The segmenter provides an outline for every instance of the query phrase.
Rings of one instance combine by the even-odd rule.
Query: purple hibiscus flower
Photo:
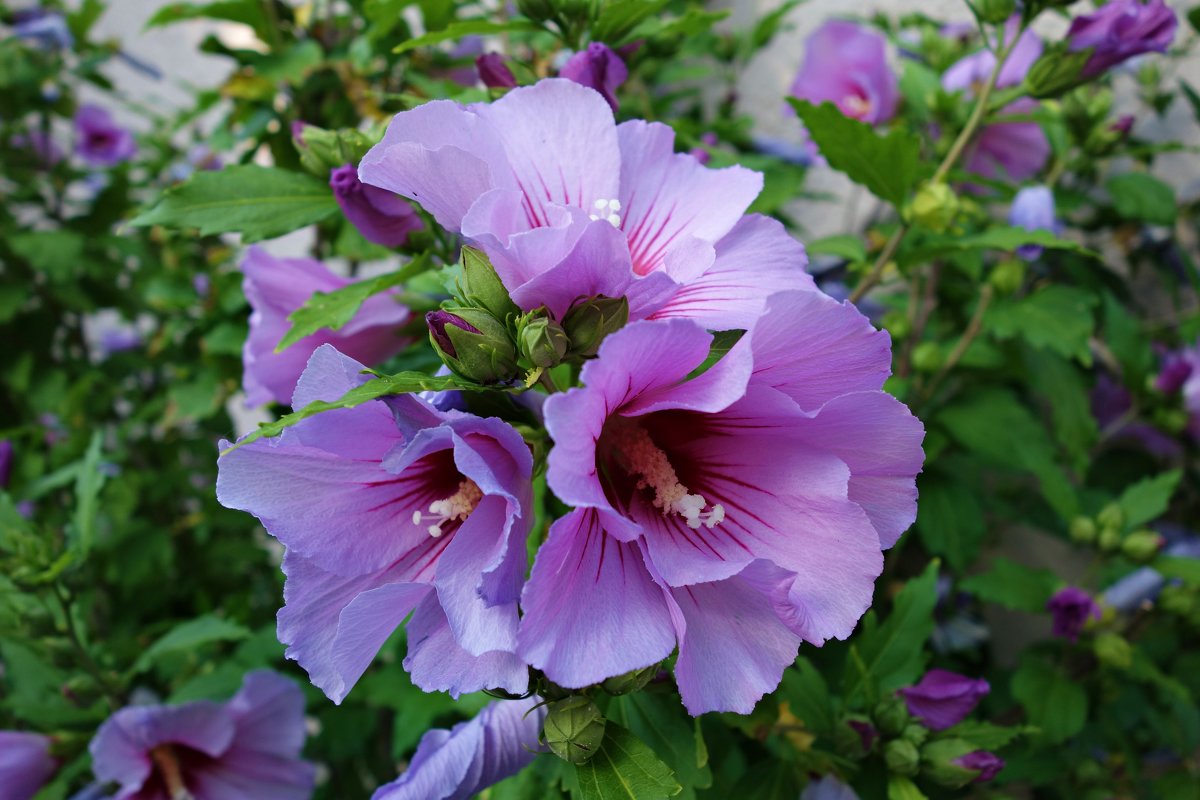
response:
[[[120,785],[115,800],[167,800],[183,796],[200,800],[305,800],[312,795],[316,770],[299,757],[305,740],[304,701],[302,691],[291,681],[269,671],[248,673],[239,692],[225,703],[202,701],[176,706],[131,706],[117,712],[103,724],[89,746],[96,778]]]
[[[1189,415],[1188,431],[1193,438],[1200,442],[1200,344],[1164,354],[1159,373],[1154,382],[1155,389],[1166,394],[1181,393],[1184,409]]]
[[[1046,609],[1053,615],[1052,634],[1065,639],[1075,642],[1089,618],[1099,619],[1102,612],[1089,593],[1079,588],[1067,586],[1056,592],[1047,603]]]
[[[889,339],[854,308],[812,291],[772,295],[762,320],[716,365],[694,380],[684,380],[708,355],[712,336],[691,320],[642,321],[611,334],[580,375],[586,387],[551,396],[544,406],[547,428],[555,442],[549,457],[548,484],[574,511],[554,523],[524,589],[519,654],[561,686],[578,687],[656,663],[679,645],[676,676],[686,708],[694,715],[713,710],[748,713],[761,696],[776,686],[802,640],[816,644],[847,636],[869,605],[882,554],[914,520],[923,428],[902,404],[880,389],[890,370]],[[563,607],[588,609],[579,615],[562,614]]]
[[[1090,406],[1099,428],[1107,432],[1107,438],[1115,442],[1120,441],[1139,445],[1154,455],[1164,458],[1177,458],[1182,451],[1179,441],[1150,424],[1130,417],[1129,413],[1133,408],[1133,398],[1129,391],[1120,383],[1105,372],[1099,372],[1090,397]]]
[[[136,145],[132,134],[126,129],[117,124],[107,110],[95,105],[84,105],[79,108],[75,116],[76,142],[76,151],[84,161],[90,165],[99,167],[112,166],[130,159],[136,153]]]
[[[597,294],[629,298],[631,319],[689,316],[715,330],[751,327],[771,290],[812,287],[803,248],[775,220],[743,213],[762,188],[762,175],[740,167],[707,170],[691,155],[673,153],[674,132],[666,125],[636,121],[615,125],[611,109],[598,93],[567,80],[553,79],[513,90],[493,103],[466,107],[447,101],[434,101],[395,116],[383,140],[361,160],[362,180],[418,201],[441,223],[487,253],[514,301],[526,311],[545,305],[558,320],[576,298]]]
[[[351,357],[373,365],[404,349],[408,342],[395,332],[410,316],[409,310],[395,301],[391,292],[369,297],[351,321],[336,331],[324,329],[302,339],[277,354],[274,350],[290,328],[289,315],[304,304],[316,291],[330,292],[352,284],[352,280],[335,275],[319,262],[307,259],[278,259],[259,247],[250,247],[242,263],[244,292],[252,310],[249,321],[250,331],[243,349],[243,381],[247,406],[257,406],[272,401],[287,404],[310,356],[322,344],[331,343]]]
[[[41,47],[49,49],[71,49],[74,44],[74,39],[65,17],[60,13],[43,9],[33,8],[15,12],[13,31],[17,38],[34,41]]]
[[[859,800],[857,793],[849,786],[830,773],[817,780],[811,780],[805,787],[800,796],[800,800]]]
[[[1079,16],[1074,19],[1067,34],[1070,49],[1074,51],[1091,50],[1091,55],[1082,72],[1083,77],[1093,77],[1134,56],[1148,52],[1165,52],[1173,41],[1178,23],[1175,13],[1161,0],[1111,0],[1092,14]]]
[[[894,116],[900,97],[896,76],[887,63],[884,37],[855,23],[842,20],[829,20],[806,39],[804,61],[791,87],[791,95],[818,104],[831,101],[846,116],[874,125],[886,122]]]
[[[336,200],[344,215],[369,242],[388,247],[399,247],[406,242],[410,233],[420,230],[423,224],[419,216],[408,202],[398,197],[394,193],[360,182],[355,166],[347,164],[330,171],[330,184]]]
[[[0,489],[4,489],[8,487],[11,477],[14,449],[12,442],[9,439],[0,440]]]
[[[932,669],[927,672],[917,685],[897,691],[904,699],[910,713],[932,730],[943,730],[961,722],[990,691],[990,686],[986,680],[969,678],[943,669]]]
[[[584,49],[571,56],[559,71],[559,76],[595,90],[601,94],[615,113],[619,107],[615,93],[617,89],[628,78],[628,70],[619,55],[603,43],[593,42]]]
[[[991,49],[985,49],[961,59],[945,71],[942,77],[942,87],[949,92],[961,91],[973,97],[994,71],[996,63],[996,55]],[[1031,29],[1024,32],[1008,56],[998,77],[996,87],[1002,89],[1021,84],[1029,70],[1043,53],[1043,42]],[[1016,35],[1019,28],[1019,18],[1014,17],[1006,25],[1006,42]]]
[[[57,770],[59,764],[50,754],[51,741],[48,737],[32,733],[13,731],[0,731],[0,799],[5,800],[31,800]]]
[[[457,724],[451,730],[435,729],[424,734],[406,771],[395,781],[379,788],[372,796],[372,800],[467,800],[488,787],[519,772],[533,761],[538,752],[543,751],[539,737],[546,714],[541,698],[535,696],[524,700],[492,702],[471,720]]]
[[[1057,234],[1061,232],[1062,226],[1056,216],[1054,193],[1048,186],[1027,186],[1017,192],[1010,207],[1009,220],[1010,225],[1030,231],[1045,230]],[[1043,247],[1036,245],[1025,245],[1017,249],[1017,255],[1026,260],[1035,260],[1043,253]]]
[[[442,412],[417,397],[405,396],[317,415],[287,430],[279,439],[257,441],[221,457],[216,492],[222,505],[252,513],[286,547],[284,605],[278,616],[278,638],[288,646],[287,655],[307,670],[313,683],[339,703],[369,665],[384,641],[409,615],[407,668],[421,688],[455,694],[499,687],[518,694],[527,688],[527,669],[515,656],[518,599],[525,566],[525,540],[531,524],[531,455],[520,435],[504,422],[452,411]],[[333,400],[366,381],[362,365],[326,344],[315,351],[297,386],[292,406],[299,408],[314,400]]]
[[[966,769],[979,771],[977,775],[972,782],[980,783],[990,781],[1004,768],[1005,764],[1003,759],[990,752],[982,750],[976,750],[954,759],[952,763]]]

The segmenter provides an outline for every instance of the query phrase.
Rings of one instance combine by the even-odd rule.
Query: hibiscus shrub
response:
[[[253,0],[163,5],[150,27],[203,18],[240,28],[249,49],[213,35],[201,47],[234,65],[227,81],[178,115],[112,87],[109,63],[155,72],[92,34],[102,3],[0,6],[0,318],[7,343],[0,356],[0,800],[121,797],[154,800],[759,798],[1088,797],[1193,798],[1200,781],[1200,537],[1188,527],[1200,496],[1200,330],[1194,208],[1169,182],[1188,147],[1167,135],[1200,114],[1200,95],[1172,69],[1194,38],[1162,0],[1113,0],[1093,9],[1051,0],[965,2],[969,25],[920,15],[811,21],[789,94],[771,108],[787,138],[761,135],[736,91],[748,62],[808,11],[790,0],[745,28],[684,0],[521,0],[490,12],[470,3],[360,0],[312,5]],[[861,225],[812,236],[815,218],[856,196],[875,205]]]

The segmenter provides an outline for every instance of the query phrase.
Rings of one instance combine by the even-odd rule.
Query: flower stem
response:
[[[934,376],[923,393],[926,399],[932,396],[936,389],[949,373],[959,362],[971,344],[981,331],[985,312],[989,306],[994,295],[994,289],[992,285],[986,284],[981,291],[976,309],[963,334],[947,358],[945,362]]]

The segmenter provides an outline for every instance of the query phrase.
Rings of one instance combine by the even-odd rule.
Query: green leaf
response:
[[[263,11],[263,4],[257,0],[217,0],[216,2],[198,3],[189,3],[179,2],[166,5],[153,14],[144,26],[144,30],[169,25],[177,22],[203,18],[247,24],[257,32],[264,33],[267,27],[267,21]]]
[[[602,745],[593,758],[575,768],[582,800],[665,800],[678,794],[682,788],[669,769],[648,746],[619,724],[608,721]]]
[[[761,17],[752,29],[749,39],[752,51],[756,52],[769,43],[779,31],[788,13],[806,0],[787,0],[777,8]]]
[[[882,692],[888,692],[915,681],[924,669],[924,656],[923,647],[933,630],[933,612],[937,598],[936,583],[938,563],[935,559],[920,576],[909,581],[897,595],[891,612],[885,622],[879,626],[873,613],[865,619],[854,649],[865,670],[865,674],[851,663],[845,667],[845,697],[849,700],[869,684]]]
[[[99,494],[105,482],[105,475],[100,468],[103,433],[97,430],[92,437],[75,479],[75,499],[76,503],[73,521],[71,543],[81,556],[86,556],[94,543]]]
[[[55,231],[23,231],[8,237],[8,243],[14,253],[26,261],[36,270],[43,273],[53,281],[61,283],[74,280],[82,271],[84,255],[85,240],[83,236],[75,232],[64,230]]]
[[[1050,570],[1026,567],[1001,556],[993,560],[990,571],[965,578],[959,584],[962,590],[973,594],[981,600],[1016,610],[1037,613],[1044,612],[1048,601],[1059,586],[1059,578]]]
[[[693,798],[696,790],[712,786],[712,773],[707,765],[702,748],[703,738],[698,736],[692,720],[674,695],[642,691],[615,698],[606,713],[608,719],[619,723],[647,745],[674,773],[675,778],[683,787],[681,798]]]
[[[1099,258],[1098,254],[1073,241],[1059,237],[1047,230],[1027,230],[1019,227],[997,226],[979,233],[962,236],[927,236],[920,239],[912,249],[902,250],[899,260],[902,265],[927,262],[954,253],[990,251],[994,250],[1013,253],[1023,246],[1035,245],[1047,249],[1068,251]]]
[[[1074,358],[1087,367],[1092,362],[1089,344],[1095,325],[1092,309],[1096,302],[1095,297],[1084,290],[1062,285],[1053,285],[1020,299],[1006,299],[995,302],[985,315],[985,328],[998,339],[1022,338],[1034,347],[1049,350],[1067,358]]]
[[[307,174],[253,165],[234,165],[219,171],[200,171],[184,184],[166,191],[156,204],[133,219],[129,224],[133,226],[159,225],[177,229],[198,229],[201,235],[240,232],[248,243],[285,234],[324,219],[338,209],[331,191],[325,183]]]
[[[820,736],[828,736],[832,734],[836,721],[828,686],[824,678],[808,659],[801,657],[796,661],[794,669],[789,669],[784,672],[781,686],[782,698],[786,700],[793,714],[802,721],[807,729]]]
[[[984,456],[994,463],[1015,469],[1032,472],[1038,479],[1042,494],[1063,519],[1072,519],[1078,512],[1079,503],[1072,484],[1057,463],[1045,428],[1011,393],[1001,390],[989,390],[971,394],[942,410],[936,418],[952,437],[969,450]]]
[[[669,36],[695,37],[707,32],[717,23],[728,17],[732,12],[728,10],[708,11],[697,8],[689,8],[682,16],[660,20],[650,29],[644,29],[640,33],[645,33],[647,37],[658,36]]]
[[[1132,314],[1111,294],[1105,292],[1103,311],[1104,322],[1103,329],[1103,340],[1120,363],[1132,385],[1139,385],[1154,368],[1155,358],[1149,337],[1142,335],[1140,320]]]
[[[399,54],[418,48],[475,35],[487,35],[542,30],[541,26],[529,20],[521,18],[515,18],[510,20],[499,22],[482,19],[464,20],[452,23],[444,28],[406,41],[394,48],[393,52]]]
[[[1179,579],[1194,586],[1200,585],[1200,559],[1179,557],[1162,556],[1155,560],[1152,566],[1165,577]]]
[[[250,631],[242,626],[212,615],[206,615],[181,624],[159,639],[140,655],[134,666],[135,671],[140,672],[149,668],[162,656],[180,651],[190,651],[202,645],[216,642],[241,640],[250,636]]]
[[[1042,737],[1052,743],[1060,743],[1081,731],[1087,719],[1088,701],[1086,691],[1080,683],[1061,673],[1053,667],[1039,660],[1026,659],[1012,677],[1012,693],[1025,709],[1029,722],[1040,729]]]
[[[809,255],[828,255],[840,257],[852,262],[865,262],[867,258],[866,248],[860,237],[853,235],[834,235],[811,241],[806,244],[806,249]]]
[[[348,323],[357,313],[363,303],[370,297],[385,291],[406,281],[429,268],[431,260],[428,254],[422,254],[405,265],[402,269],[370,279],[356,282],[332,292],[315,292],[303,305],[287,316],[292,325],[274,352],[280,352],[301,339],[325,328],[336,330]]]
[[[257,430],[251,433],[223,452],[222,455],[264,437],[273,437],[301,421],[324,411],[355,407],[364,403],[384,396],[426,391],[442,391],[452,388],[476,388],[453,376],[431,376],[417,372],[402,372],[394,375],[377,377],[351,390],[336,401],[314,401],[300,409],[284,416],[274,422],[261,424]]]
[[[887,790],[887,800],[927,800],[927,796],[916,786],[910,778],[899,775],[892,775],[888,777]]]
[[[1135,172],[1111,177],[1106,184],[1106,188],[1119,215],[1126,219],[1166,226],[1173,225],[1177,216],[1177,208],[1174,190],[1166,183],[1148,174]]]
[[[954,726],[939,733],[937,738],[956,738],[966,740],[980,749],[992,751],[1002,748],[1020,736],[1025,731],[1020,727],[1006,727],[983,721],[975,720],[966,720]]]
[[[1176,469],[1151,478],[1144,479],[1126,489],[1117,501],[1124,513],[1126,530],[1131,530],[1156,519],[1166,512],[1172,496],[1176,490],[1182,477],[1182,471]]]
[[[827,102],[817,106],[803,100],[788,98],[820,152],[832,168],[844,173],[853,181],[863,185],[874,194],[898,207],[903,204],[916,182],[919,165],[920,143],[917,137],[906,131],[895,131],[885,136],[877,135],[869,125],[846,117],[832,104]]]
[[[596,41],[603,42],[614,46],[623,44],[626,38],[644,21],[659,13],[667,4],[669,0],[614,0],[604,4],[599,16],[592,27],[592,38]]]
[[[944,557],[956,571],[961,571],[976,558],[985,532],[983,511],[976,496],[969,486],[949,475],[931,472],[921,476],[920,483],[918,514],[916,525],[923,544],[930,554]]]
[[[1073,468],[1077,474],[1085,474],[1090,458],[1090,452],[1099,435],[1098,425],[1092,413],[1088,381],[1084,373],[1071,362],[1048,351],[1026,348],[1025,362],[1031,386],[1050,406],[1053,419],[1053,431],[1073,460]]]

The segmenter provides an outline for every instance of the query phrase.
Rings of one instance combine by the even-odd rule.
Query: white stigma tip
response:
[[[442,526],[452,521],[464,521],[476,507],[483,496],[482,492],[472,480],[464,479],[459,484],[455,493],[443,499],[430,503],[428,513],[413,511],[412,520],[414,525],[431,522],[426,528],[428,535],[436,539],[443,535]]]

